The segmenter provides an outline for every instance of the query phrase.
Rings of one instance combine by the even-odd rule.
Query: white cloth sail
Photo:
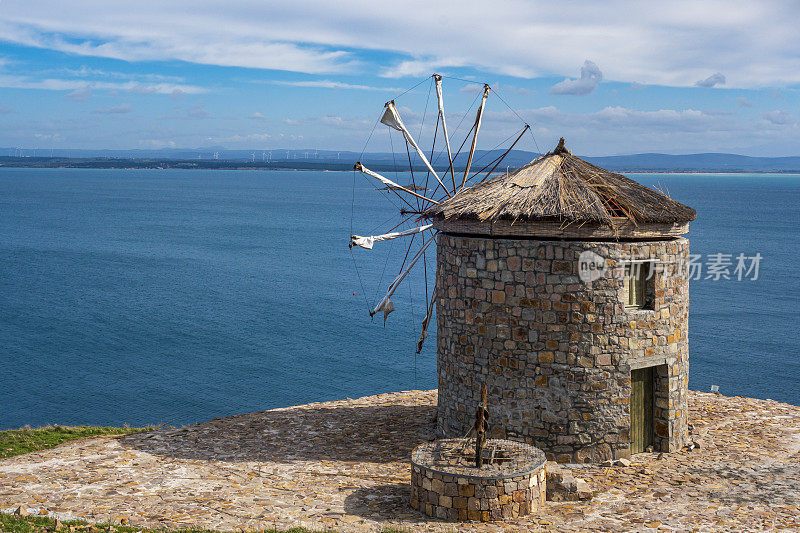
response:
[[[400,185],[380,174],[369,169],[358,162],[354,168],[359,171],[374,178],[387,185],[388,189],[394,192],[401,190],[431,203],[438,204],[438,202],[407,188]]]
[[[380,311],[384,311],[384,323],[389,313],[391,313],[394,309],[394,305],[390,298],[411,269],[423,254],[429,245],[436,240],[434,235],[427,241],[423,245],[419,251],[415,255],[406,267],[395,279],[389,287],[386,294],[370,314],[372,316]]]
[[[406,140],[415,150],[424,164],[443,188],[448,196],[450,196],[450,192],[444,185],[442,181],[423,152],[417,144],[403,123],[395,106],[394,101],[391,101],[386,104],[386,110],[381,119],[382,123],[398,131],[402,132]]]
[[[456,188],[454,173],[454,165],[452,157],[450,142],[445,116],[442,89],[442,77],[439,75],[434,75],[439,113],[442,124],[443,134],[445,139],[450,171],[453,182],[454,191]]]
[[[394,304],[391,299],[387,297],[383,300],[381,302],[378,308],[377,308],[370,314],[373,315],[381,310],[384,314],[384,325],[389,314],[395,310]]]
[[[476,114],[476,118],[474,128],[474,133],[469,154],[462,181],[461,187],[463,188],[467,180],[470,171],[475,150],[483,112],[485,105],[487,99],[491,88],[487,85],[484,85],[484,91],[479,109]]]
[[[384,234],[372,236],[367,236],[351,235],[350,248],[357,246],[367,249],[372,249],[375,242],[391,240],[399,237],[411,235],[425,231],[433,227],[432,223],[431,224],[415,227],[410,229],[398,232],[392,232]]]

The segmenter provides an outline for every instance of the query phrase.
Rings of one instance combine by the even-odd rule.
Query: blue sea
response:
[[[395,214],[369,197],[351,173],[242,171],[0,169],[0,429],[51,424],[131,425],[192,423],[217,417],[302,403],[435,386],[435,324],[420,356],[413,353],[425,307],[425,275],[432,277],[433,247],[394,299],[398,309],[386,322],[367,313],[399,269],[403,248],[376,245],[374,252],[346,247],[351,229],[365,235]],[[800,296],[800,175],[630,175],[644,184],[656,186],[699,211],[690,231],[691,249],[706,263],[710,254],[731,254],[730,279],[691,281],[690,344],[690,388],[707,391],[713,383],[723,394],[750,396],[800,404]],[[752,271],[739,282],[734,272],[737,255],[761,256],[757,281]]]

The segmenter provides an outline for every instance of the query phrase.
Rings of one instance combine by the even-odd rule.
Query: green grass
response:
[[[120,525],[96,524],[89,524],[84,521],[74,520],[59,522],[60,528],[56,530],[57,522],[53,518],[37,516],[19,516],[0,513],[0,531],[10,533],[41,533],[59,531],[66,533],[70,531],[80,531],[88,533],[106,532],[115,533],[219,533],[211,530],[199,529],[180,529],[176,530],[158,529],[150,529]],[[301,528],[294,528],[287,530],[264,529],[263,533],[312,533],[312,530]]]
[[[41,450],[48,449],[72,440],[105,435],[122,435],[150,430],[151,428],[107,427],[83,426],[68,427],[64,426],[51,426],[33,429],[27,428],[0,431],[0,459],[6,458]]]

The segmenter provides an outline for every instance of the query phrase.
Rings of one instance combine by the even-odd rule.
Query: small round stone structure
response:
[[[429,516],[452,521],[493,521],[513,518],[531,513],[544,504],[546,496],[545,456],[543,452],[527,444],[501,439],[488,439],[484,446],[485,464],[480,468],[475,467],[474,439],[443,439],[419,445],[412,453],[411,506]]]
[[[437,254],[437,317],[438,431],[441,437],[462,437],[473,425],[480,385],[487,385],[491,436],[523,441],[545,450],[548,459],[563,462],[599,462],[649,450],[669,452],[682,448],[687,441],[689,265],[688,223],[696,217],[695,210],[621,175],[597,167],[569,153],[562,140],[555,150],[514,171],[489,178],[422,212],[439,231]]]

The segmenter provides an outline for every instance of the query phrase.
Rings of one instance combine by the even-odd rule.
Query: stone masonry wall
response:
[[[438,472],[417,464],[412,464],[411,480],[411,506],[429,516],[452,521],[494,521],[514,518],[526,515],[538,509],[546,501],[546,472],[543,464],[535,471],[514,477],[498,478],[475,478]]]
[[[655,411],[655,451],[675,451],[687,441],[688,329],[688,241],[684,238],[642,242],[595,242],[465,237],[441,233],[438,244],[437,288],[438,430],[445,437],[462,437],[473,424],[481,383],[487,384],[492,436],[522,440],[545,450],[549,459],[564,462],[594,462],[629,456],[631,368],[656,366]],[[624,305],[623,258],[655,260],[653,310],[627,310]],[[609,269],[604,277],[585,284],[578,276],[578,257],[587,249],[605,258]]]

